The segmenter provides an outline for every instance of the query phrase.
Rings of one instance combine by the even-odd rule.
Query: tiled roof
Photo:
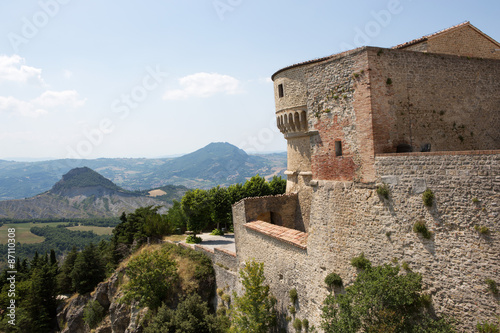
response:
[[[293,245],[302,249],[307,249],[307,238],[308,234],[297,230],[284,227],[261,221],[255,221],[253,222],[249,222],[245,224],[245,227],[287,243]]]

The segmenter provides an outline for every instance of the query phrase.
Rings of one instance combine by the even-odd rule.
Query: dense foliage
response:
[[[31,258],[35,252],[42,253],[48,253],[53,249],[58,257],[66,253],[76,246],[77,249],[82,249],[87,245],[91,243],[98,243],[103,240],[109,240],[111,236],[105,235],[100,236],[90,231],[82,231],[68,230],[65,225],[61,225],[57,227],[46,226],[44,227],[33,227],[29,230],[34,234],[40,236],[45,237],[45,240],[41,243],[28,244],[20,243],[16,243],[16,256],[19,258]],[[7,253],[7,244],[0,244],[0,253]],[[0,261],[6,259],[0,257]]]
[[[264,273],[264,264],[252,261],[245,264],[245,267],[240,272],[241,281],[244,288],[244,293],[240,298],[233,292],[234,304],[230,312],[231,322],[230,332],[241,333],[245,333],[249,332],[256,333],[267,333],[271,328],[276,326],[277,314],[275,308],[276,299],[269,293],[269,286],[263,284],[265,280]]]
[[[114,227],[121,222],[117,216],[112,218],[88,218],[84,219],[72,218],[46,218],[40,219],[36,218],[32,219],[18,219],[4,218],[0,218],[0,222],[4,224],[27,223],[42,223],[62,222],[66,222],[70,223],[74,225],[90,226],[109,227]]]
[[[179,277],[177,273],[177,263],[171,256],[167,248],[156,251],[145,251],[132,259],[128,262],[126,273],[129,278],[129,282],[124,287],[124,295],[123,300],[129,303],[133,300],[137,300],[140,306],[146,306],[152,309],[158,308],[164,300],[170,297],[173,292],[175,284]]]
[[[326,333],[340,332],[344,333],[367,332],[454,332],[453,326],[447,321],[441,318],[435,318],[426,308],[429,298],[422,294],[422,278],[420,274],[409,271],[401,275],[399,266],[384,265],[380,266],[368,267],[360,272],[353,284],[345,289],[345,293],[341,293],[337,295],[331,294],[325,299],[322,316],[322,327]]]
[[[178,332],[189,333],[222,333],[227,332],[228,324],[224,317],[217,316],[211,313],[207,302],[202,299],[198,294],[191,294],[179,304],[175,310],[164,305],[159,309],[157,314],[151,321],[145,331],[145,333],[174,333]]]

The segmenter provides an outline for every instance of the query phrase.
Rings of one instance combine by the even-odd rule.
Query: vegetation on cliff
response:
[[[345,289],[344,293],[328,295],[324,302],[322,314],[322,327],[326,333],[384,332],[429,332],[442,333],[455,332],[453,326],[448,320],[436,317],[430,309],[431,303],[430,296],[422,293],[422,278],[420,274],[408,271],[401,275],[399,266],[387,265],[367,267],[359,273],[354,283]]]
[[[270,293],[269,286],[264,284],[265,279],[264,274],[264,264],[253,261],[247,263],[240,273],[241,281],[244,288],[244,294],[238,298],[237,293],[233,293],[234,303],[229,312],[230,316],[231,326],[229,331],[232,333],[244,333],[248,332],[263,333],[269,332],[271,328],[276,327],[277,323],[277,313],[275,308],[276,300]]]

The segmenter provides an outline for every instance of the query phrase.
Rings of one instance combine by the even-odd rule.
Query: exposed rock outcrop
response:
[[[78,295],[68,299],[63,309],[59,312],[57,317],[62,333],[88,333],[92,330],[84,323],[84,310],[89,301],[97,301],[105,309],[106,315],[98,327],[94,329],[94,333],[141,333],[143,330],[141,322],[148,310],[147,308],[140,308],[135,304],[129,305],[119,302],[120,298],[124,295],[119,291],[120,280],[124,273],[124,268],[117,271],[107,280],[99,284],[96,288],[94,292],[89,295]]]

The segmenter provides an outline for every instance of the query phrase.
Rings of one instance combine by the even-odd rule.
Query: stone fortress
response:
[[[477,322],[495,322],[500,314],[499,296],[489,291],[485,279],[492,279],[500,283],[500,44],[469,23],[465,23],[391,48],[364,47],[282,68],[272,76],[275,94],[277,125],[287,140],[288,159],[286,195],[244,199],[233,206],[236,252],[212,251],[219,286],[239,290],[237,271],[246,261],[254,259],[265,264],[266,281],[277,298],[280,311],[287,313],[290,288],[298,290],[297,318],[308,319],[312,326],[320,327],[322,302],[329,292],[324,282],[326,275],[333,272],[341,276],[346,287],[356,279],[357,271],[350,263],[350,259],[363,253],[375,265],[393,262],[407,262],[411,270],[422,274],[425,290],[431,295],[435,312],[457,319],[459,330],[473,331]],[[432,234],[429,240],[412,230],[417,221],[424,222]],[[429,188],[435,197],[432,207],[424,206],[421,194]],[[389,188],[389,199],[377,194],[377,187],[384,184]]]

